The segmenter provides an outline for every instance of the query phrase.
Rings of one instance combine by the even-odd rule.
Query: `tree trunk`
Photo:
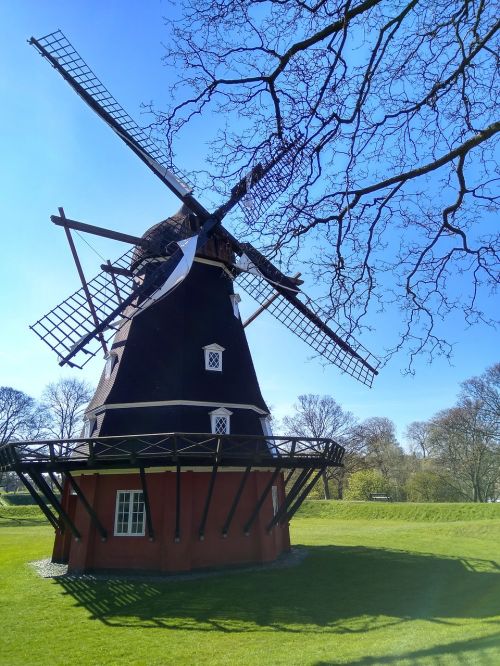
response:
[[[324,471],[321,476],[323,484],[324,495],[324,499],[327,500],[331,499],[330,493],[326,471]]]
[[[337,481],[338,495],[338,499],[341,500],[343,499],[343,492],[344,474],[342,473],[338,475]]]

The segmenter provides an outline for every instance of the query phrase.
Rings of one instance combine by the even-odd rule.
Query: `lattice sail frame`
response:
[[[251,188],[238,204],[242,212],[246,223],[252,228],[258,220],[262,219],[265,214],[291,185],[295,181],[302,178],[310,167],[309,161],[314,152],[314,145],[302,146],[303,137],[299,135],[293,138],[285,148],[277,146],[274,156],[269,146],[264,156],[264,163],[276,162],[262,180],[249,184]],[[278,160],[275,155],[279,155]]]
[[[364,364],[363,360],[376,370],[380,362],[360,343],[339,325],[335,324],[334,333],[344,340],[362,359],[354,357],[347,351],[343,349],[313,322],[297,309],[283,296],[277,293],[270,283],[264,278],[249,272],[242,272],[236,279],[236,284],[261,305],[267,304],[273,297],[274,299],[265,309],[298,337],[305,342],[316,352],[328,361],[367,386],[372,387],[375,374]],[[296,296],[308,309],[321,318],[320,310],[303,292],[299,291]]]
[[[175,167],[165,151],[156,143],[145,132],[122,107],[70,43],[60,29],[37,40],[31,40],[35,47],[39,44],[56,60],[70,77],[101,106],[122,129],[131,136],[144,152],[143,157],[151,159],[177,178],[187,191],[191,191],[193,187],[186,175]],[[117,129],[110,125],[115,132]],[[168,175],[164,173],[164,177]]]
[[[92,315],[84,290],[80,288],[32,325],[30,327],[60,358],[64,358],[81,339],[85,335],[91,332],[94,327]],[[132,277],[109,273],[102,271],[87,283],[94,307],[99,320],[104,320],[130,293],[134,284]],[[82,368],[102,349],[96,336],[85,348],[79,356],[80,363],[71,362],[75,367]],[[124,269],[129,270],[135,250],[131,248],[114,262],[114,266]],[[105,341],[109,342],[116,332],[115,328],[111,327],[102,332]]]

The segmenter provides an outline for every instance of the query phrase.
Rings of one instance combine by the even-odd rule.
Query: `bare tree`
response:
[[[385,417],[371,417],[360,424],[358,428],[358,436],[364,443],[366,454],[366,460],[369,466],[374,467],[380,471],[385,478],[390,478],[392,469],[396,460],[404,454],[396,439],[394,423],[389,419]]]
[[[333,439],[346,448],[343,462],[345,467],[325,471],[322,476],[324,495],[325,499],[330,499],[329,480],[335,478],[338,486],[338,496],[342,498],[345,476],[359,468],[361,452],[359,439],[353,437],[356,421],[351,412],[344,411],[342,407],[330,396],[321,396],[316,394],[298,395],[298,401],[294,406],[294,414],[283,418],[284,429],[289,433],[303,437],[328,438]]]
[[[429,456],[430,434],[429,422],[418,421],[414,421],[407,426],[406,433],[406,437],[410,444],[412,452],[419,457],[425,458]]]
[[[391,493],[398,501],[406,498],[406,484],[410,475],[418,469],[419,464],[416,458],[405,454],[396,437],[395,424],[387,417],[372,417],[362,422],[358,428],[358,436],[363,442],[366,453],[364,460],[365,466],[378,470],[391,487]]]
[[[441,412],[432,419],[429,425],[430,439],[430,454],[447,474],[446,479],[467,500],[482,502],[500,496],[500,364],[495,364],[480,376],[469,379],[462,383],[458,403],[455,407]]]
[[[481,413],[481,417],[483,424],[488,426],[494,438],[500,438],[500,363],[496,363],[485,371],[481,376],[472,378],[463,382],[461,386],[461,399],[466,401],[471,400],[477,402],[480,407]]]
[[[85,408],[93,393],[93,389],[87,382],[72,378],[65,378],[53,383],[48,384],[42,395],[42,400],[49,415],[49,431],[51,436],[62,441],[74,438],[78,436],[82,427],[82,421]],[[58,453],[63,456],[66,451],[66,444],[61,444]]]
[[[0,388],[0,445],[11,441],[37,438],[46,425],[44,410],[38,405],[34,399],[23,392],[10,387],[4,386]]]
[[[23,392],[10,387],[4,386],[0,388],[0,446],[11,441],[31,439],[35,439],[44,431],[47,422],[45,410],[38,405],[34,399]],[[0,485],[3,481],[3,477],[0,472]]]
[[[480,406],[474,402],[463,402],[460,406],[439,413],[432,422],[432,453],[439,466],[446,474],[444,478],[466,501],[483,502],[497,495],[496,490],[500,481],[500,444],[491,438],[491,432],[482,424]]]
[[[164,113],[157,112],[155,125],[173,152],[201,114],[216,131],[210,152],[212,182],[221,192],[277,149],[293,145],[293,176],[277,205],[264,219],[250,215],[242,223],[266,251],[284,261],[311,260],[311,270],[324,287],[325,310],[353,331],[361,329],[380,308],[400,310],[401,328],[388,343],[386,359],[405,345],[412,361],[416,353],[449,354],[450,348],[439,320],[458,310],[471,322],[492,320],[484,313],[481,298],[497,285],[499,258],[498,232],[493,228],[493,213],[498,210],[498,167],[493,156],[500,125],[498,118],[499,82],[498,5],[492,0],[322,0],[247,0],[180,0],[181,19],[170,22],[172,46],[164,59],[178,77],[171,91],[172,107]]]

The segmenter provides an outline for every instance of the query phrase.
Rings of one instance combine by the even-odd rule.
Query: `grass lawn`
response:
[[[0,635],[0,662],[1,666],[57,664],[278,664],[323,665],[330,664],[434,666],[500,665],[500,506],[484,509],[471,515],[457,506],[456,511],[440,509],[439,521],[425,512],[403,521],[392,506],[367,520],[371,506],[339,514],[338,503],[309,502],[292,522],[292,541],[307,548],[309,556],[298,566],[280,570],[225,574],[198,580],[152,584],[147,582],[43,580],[26,563],[50,555],[53,531],[36,518],[36,511],[30,507],[0,508],[0,601],[2,612]]]

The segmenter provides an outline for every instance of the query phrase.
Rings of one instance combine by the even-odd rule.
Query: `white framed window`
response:
[[[224,408],[220,408],[215,410],[210,413],[211,423],[211,432],[214,434],[230,434],[230,417],[233,413]]]
[[[277,451],[273,438],[272,440],[273,435],[271,423],[271,416],[267,416],[260,419],[262,427],[263,433],[266,438],[266,442],[270,452],[275,457],[279,455],[278,450]]]
[[[265,436],[272,437],[273,435],[271,424],[271,417],[267,416],[260,419],[262,425],[263,433]]]
[[[241,303],[241,298],[239,294],[235,293],[230,295],[230,298],[233,310],[233,313],[236,318],[240,318],[239,305],[240,301]]]
[[[109,379],[111,375],[116,363],[118,359],[116,352],[110,352],[105,359],[105,379]]]
[[[91,437],[96,424],[96,419],[97,418],[94,417],[90,418],[86,418],[84,421],[83,434],[83,438],[89,438]]]
[[[226,350],[219,345],[214,343],[203,347],[205,358],[205,369],[209,371],[217,371],[222,372],[222,352]]]
[[[275,517],[278,512],[278,489],[276,485],[273,485],[271,489],[272,493],[273,517],[274,515]]]
[[[144,536],[145,532],[145,507],[144,503],[143,492],[139,490],[118,490],[116,499],[114,536]]]

